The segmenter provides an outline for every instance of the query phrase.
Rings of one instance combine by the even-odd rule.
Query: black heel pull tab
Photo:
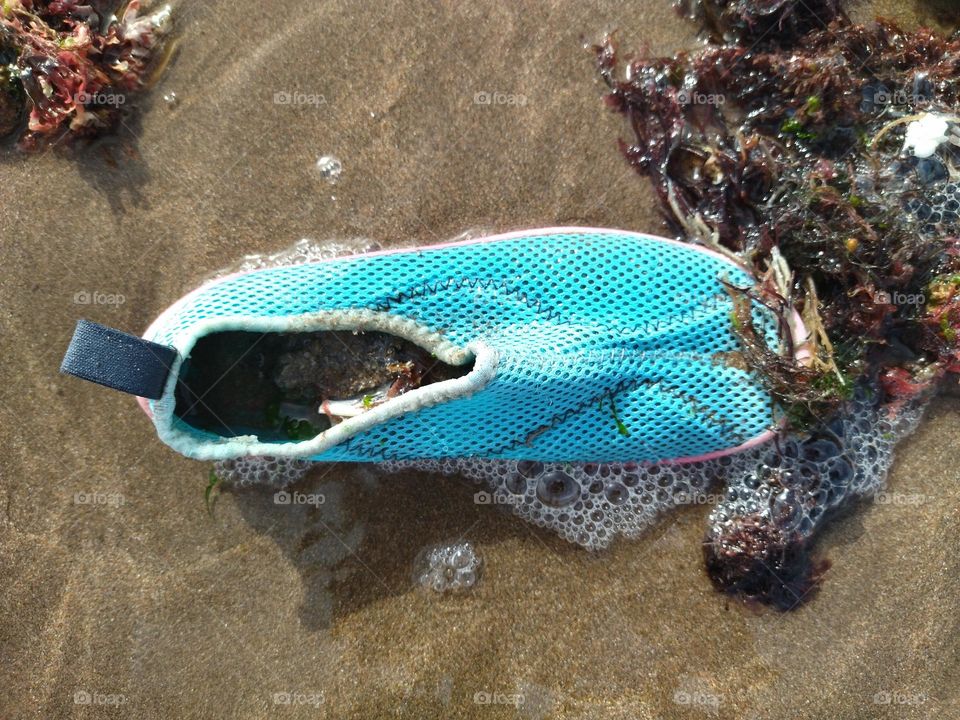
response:
[[[60,371],[110,388],[149,399],[158,399],[162,397],[170,371],[178,354],[174,348],[145,340],[141,338],[82,318],[78,323],[61,365]]]

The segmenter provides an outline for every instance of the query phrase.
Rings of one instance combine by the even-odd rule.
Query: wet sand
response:
[[[958,392],[936,400],[920,430],[901,447],[884,503],[865,504],[832,524],[818,545],[832,565],[819,596],[794,614],[757,611],[714,593],[704,573],[700,548],[708,507],[693,507],[668,517],[645,537],[593,556],[473,499],[475,485],[432,476],[379,477],[363,467],[336,465],[316,469],[297,489],[327,497],[319,508],[277,506],[266,492],[220,494],[211,519],[202,502],[209,466],[181,458],[161,444],[133,400],[56,373],[78,316],[137,332],[207,274],[248,253],[276,251],[299,239],[370,238],[386,246],[436,242],[471,229],[505,230],[570,223],[660,231],[652,197],[615,150],[624,125],[601,106],[602,89],[581,43],[618,27],[623,45],[665,54],[696,43],[694,31],[663,2],[553,2],[525,11],[494,3],[399,3],[388,9],[291,0],[272,6],[245,1],[182,4],[176,11],[181,49],[137,121],[124,128],[118,143],[73,157],[57,150],[29,159],[3,155],[0,212],[4,270],[0,278],[0,439],[0,718],[132,717],[529,718],[960,718],[960,512]],[[413,587],[412,560],[425,545],[456,538],[473,541],[486,562],[482,582],[467,596],[437,599]],[[908,23],[950,3],[860,4],[859,18],[879,11]],[[325,153],[344,163],[340,182],[330,185],[313,165]],[[508,104],[481,104],[494,93]]]

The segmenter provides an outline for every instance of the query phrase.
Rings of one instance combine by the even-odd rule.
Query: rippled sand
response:
[[[695,44],[694,32],[661,1],[544,3],[523,12],[506,3],[402,3],[384,9],[334,2],[184,2],[177,10],[180,51],[137,122],[124,130],[121,145],[72,158],[55,151],[26,160],[5,155],[0,186],[0,331],[3,336],[0,397],[0,718],[120,717],[541,718],[960,718],[960,494],[958,397],[936,400],[922,429],[902,446],[885,504],[865,505],[831,526],[819,545],[833,563],[819,597],[791,615],[758,612],[715,594],[704,573],[700,548],[708,507],[689,508],[668,518],[644,538],[594,556],[473,500],[474,485],[431,476],[376,477],[364,468],[336,466],[316,470],[298,490],[326,496],[323,506],[281,506],[261,492],[225,493],[208,517],[202,500],[209,467],[177,456],[160,443],[133,401],[55,372],[78,316],[136,331],[204,276],[245,254],[283,249],[298,238],[370,238],[386,246],[439,241],[469,229],[504,230],[571,223],[659,231],[653,198],[615,150],[622,120],[604,111],[591,57],[580,45],[618,27],[623,44],[662,54]],[[413,559],[424,546],[458,538],[472,541],[485,560],[483,580],[469,595],[440,600],[413,588]],[[857,8],[859,18],[879,10],[908,23],[937,4],[891,1]],[[324,154],[339,158],[343,170],[334,184],[315,165]]]

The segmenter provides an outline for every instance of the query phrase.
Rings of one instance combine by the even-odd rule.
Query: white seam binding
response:
[[[266,455],[291,458],[308,458],[319,454],[365,431],[396,417],[457,398],[466,397],[483,388],[495,375],[500,357],[495,349],[479,340],[461,348],[411,319],[364,309],[324,311],[291,317],[239,317],[211,318],[198,323],[173,340],[179,355],[173,366],[162,398],[152,403],[153,417],[159,437],[173,448],[190,457],[201,460],[221,460],[243,455]],[[210,334],[229,331],[266,332],[308,332],[323,331],[379,331],[401,337],[423,348],[444,362],[453,365],[464,365],[474,360],[474,368],[464,376],[427,385],[400,395],[355,417],[349,418],[305,442],[263,443],[254,435],[215,439],[197,437],[175,426],[175,390],[182,363],[199,339]]]

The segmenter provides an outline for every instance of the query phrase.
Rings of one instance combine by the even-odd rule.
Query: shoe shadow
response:
[[[531,527],[499,506],[478,504],[473,496],[484,487],[465,479],[408,471],[393,474],[365,465],[319,464],[283,495],[263,489],[229,489],[245,521],[257,532],[271,537],[300,572],[305,592],[299,619],[310,630],[330,627],[338,619],[379,600],[414,592],[428,592],[416,582],[415,566],[425,547],[469,540],[483,556],[483,548],[517,537],[529,542],[533,533],[557,555],[585,552],[549,532]]]

